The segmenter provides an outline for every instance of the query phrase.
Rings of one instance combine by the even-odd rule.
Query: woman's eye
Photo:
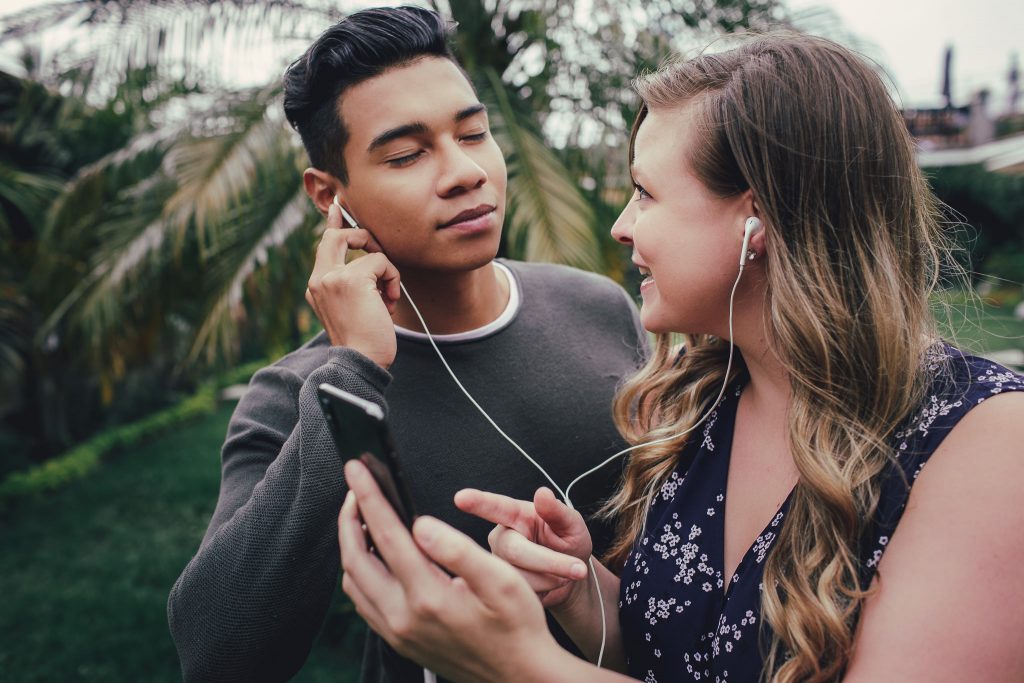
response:
[[[387,164],[392,167],[403,167],[412,163],[422,155],[423,151],[417,151],[407,155],[387,160]]]
[[[641,185],[634,183],[634,188],[637,195],[637,200],[644,199],[648,199],[652,197]]]

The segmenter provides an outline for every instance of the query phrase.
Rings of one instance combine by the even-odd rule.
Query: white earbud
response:
[[[756,217],[751,216],[745,222],[743,239],[739,262],[741,268],[745,266],[747,260],[753,259],[748,254],[749,243],[752,236],[762,229],[762,222]]]
[[[353,228],[359,228],[358,224],[352,216],[346,210],[340,203],[337,195],[334,194],[333,203],[341,212],[343,217],[348,224]]]

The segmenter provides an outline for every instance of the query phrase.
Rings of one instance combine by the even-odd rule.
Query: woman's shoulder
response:
[[[973,396],[979,404],[987,397],[1007,391],[1020,391],[1024,386],[1024,375],[1004,366],[989,358],[967,352],[947,344],[943,344],[932,348],[926,357],[929,372],[935,378],[932,385],[933,390],[954,389]]]
[[[946,424],[941,442],[937,444],[929,466],[932,478],[938,477],[947,470],[957,472],[959,477],[967,469],[979,470],[978,476],[993,479],[1006,475],[1024,477],[1024,451],[1021,446],[1024,441],[1024,376],[993,361],[980,357],[961,354],[963,369],[959,374],[966,379],[956,385],[959,389],[945,398],[937,393],[930,397],[932,412],[943,401],[955,400],[960,404],[948,412],[957,418]],[[1017,486],[1024,486],[1024,481],[1019,481]]]
[[[965,417],[990,399],[1001,394],[1024,392],[1024,376],[989,359],[967,353],[948,345],[941,345],[930,350],[925,362],[931,380],[922,401],[895,433],[896,448],[901,458],[923,460],[917,464],[921,466]]]
[[[1024,488],[1024,398],[1020,375],[988,360],[959,353],[951,358],[962,365],[955,382],[929,397],[931,427],[956,414],[925,466],[913,471],[912,490],[902,489],[902,503],[891,527],[879,523],[877,542],[869,551],[867,563],[880,577],[864,607],[848,681],[858,681],[897,676],[902,680],[935,680],[938,675],[1017,681],[1011,663],[1018,648],[1020,628],[1024,621],[1024,543],[1024,514],[1019,495]]]
[[[992,505],[1018,505],[1018,495],[1000,497],[1008,482],[1014,491],[1024,489],[1024,376],[991,360],[946,347],[943,358],[933,357],[934,380],[921,408],[896,436],[896,458],[905,476],[900,482],[893,476],[883,485],[878,517],[879,522],[904,525],[903,511],[924,505],[950,510],[955,508],[965,521],[971,518],[961,506]],[[993,492],[990,500],[984,493],[986,486]]]

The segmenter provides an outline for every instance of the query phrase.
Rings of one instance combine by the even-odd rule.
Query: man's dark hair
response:
[[[449,31],[445,21],[433,11],[415,7],[388,7],[369,9],[353,13],[324,32],[303,55],[289,66],[284,75],[284,108],[287,119],[300,135],[313,167],[327,171],[347,185],[348,179],[343,153],[349,134],[338,108],[339,97],[347,88],[379,75],[390,68],[407,64],[421,57],[432,56],[456,61],[448,43]]]

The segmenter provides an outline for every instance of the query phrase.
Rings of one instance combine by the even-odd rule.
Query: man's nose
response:
[[[478,188],[487,183],[488,177],[486,172],[463,147],[454,142],[444,152],[444,165],[442,173],[439,179],[438,192],[439,196],[452,196]]]

